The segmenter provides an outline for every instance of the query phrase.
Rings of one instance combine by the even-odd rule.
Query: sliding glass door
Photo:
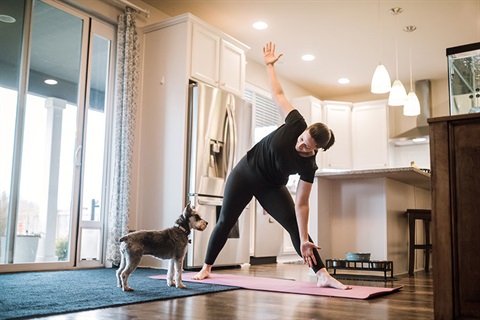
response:
[[[112,28],[92,20],[92,28],[89,54],[87,90],[85,113],[83,122],[84,128],[83,142],[82,177],[80,200],[81,205],[79,221],[79,245],[76,257],[78,266],[92,266],[102,264],[105,235],[105,200],[108,194],[108,172],[109,154],[106,142],[111,140],[110,133],[111,106],[113,87],[112,72],[113,68],[112,49],[112,40],[114,36]]]
[[[1,44],[0,109],[0,270],[32,270],[64,267],[101,265],[103,256],[105,199],[108,183],[107,177],[109,126],[111,115],[112,69],[112,43],[114,36],[114,27],[96,21],[84,14],[55,2],[35,0],[2,0],[0,4],[0,15],[11,17],[8,21],[0,20],[0,35],[6,42]]]

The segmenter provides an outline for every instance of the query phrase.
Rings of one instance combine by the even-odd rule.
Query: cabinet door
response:
[[[244,94],[245,70],[245,54],[243,50],[224,40],[221,40],[220,57],[220,88],[228,91],[242,98]]]
[[[359,105],[354,105],[352,112],[352,147],[353,165],[354,169],[371,169],[388,167],[388,142],[387,119],[387,113],[386,102],[379,102],[367,103]]]
[[[291,103],[302,115],[305,119],[308,125],[312,124],[316,122],[322,122],[322,112],[321,101],[316,98],[312,96],[303,96],[305,97],[300,97],[292,99]]]
[[[335,137],[335,143],[329,150],[323,153],[325,161],[324,161],[326,169],[351,169],[352,165],[351,154],[351,106],[347,105],[325,104],[325,122],[334,133]]]
[[[219,49],[220,37],[207,29],[197,24],[193,24],[192,50],[191,57],[191,77],[211,85],[214,86],[218,86],[219,72],[219,65],[220,51]]]
[[[480,234],[477,229],[480,224],[480,208],[478,204],[478,197],[480,186],[480,174],[478,170],[478,161],[480,157],[480,120],[479,113],[429,119],[430,129],[430,143],[432,178],[432,193],[433,261],[434,266],[442,266],[441,272],[433,272],[434,290],[434,319],[480,319],[480,298],[478,292],[480,257],[478,247],[480,240]]]

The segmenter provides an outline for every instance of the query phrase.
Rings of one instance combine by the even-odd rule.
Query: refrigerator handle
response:
[[[236,152],[237,134],[235,119],[234,117],[235,101],[234,97],[230,96],[227,102],[227,106],[226,107],[228,119],[229,127],[228,131],[229,133],[229,138],[230,142],[229,149],[229,153],[227,171],[227,175],[233,170],[235,153]]]
[[[208,199],[198,198],[198,200],[197,200],[199,205],[208,206],[222,206],[223,199]]]

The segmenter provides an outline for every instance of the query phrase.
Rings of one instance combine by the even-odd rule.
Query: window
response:
[[[277,108],[274,103],[272,99],[267,96],[269,95],[260,89],[254,87],[245,89],[245,100],[252,103],[253,109],[254,144],[256,143],[271,132],[276,129],[279,125],[279,121],[280,117]]]
[[[279,126],[280,120],[280,116],[275,104],[267,92],[259,88],[257,88],[247,84],[247,86],[244,99],[252,104],[253,108],[254,144],[273,131]],[[287,187],[292,194],[295,193],[296,187],[298,183],[299,175],[291,175],[287,184]]]

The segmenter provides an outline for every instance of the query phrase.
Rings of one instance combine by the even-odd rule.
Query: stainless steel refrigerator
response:
[[[185,268],[197,268],[203,265],[209,239],[218,218],[222,204],[224,187],[226,179],[234,166],[246,153],[252,145],[252,105],[232,94],[202,83],[191,83],[189,89],[188,144],[187,178],[186,185],[188,199],[209,223],[207,229],[202,232],[193,231],[185,262]],[[232,230],[226,243],[215,262],[215,266],[225,266],[236,265],[249,262],[250,240],[250,214],[251,206],[249,204]]]

